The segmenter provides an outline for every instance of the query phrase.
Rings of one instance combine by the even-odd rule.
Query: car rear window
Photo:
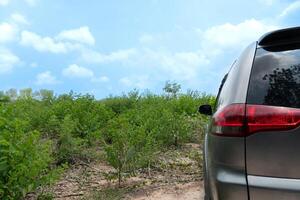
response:
[[[257,50],[251,74],[250,79],[247,102],[250,104],[254,104],[267,105],[300,108],[300,49],[279,51],[278,50],[270,50],[259,48]]]

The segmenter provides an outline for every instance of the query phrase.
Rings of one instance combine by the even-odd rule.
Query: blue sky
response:
[[[30,87],[36,90],[43,88],[54,90],[58,94],[72,90],[79,93],[92,93],[98,98],[103,98],[110,94],[118,95],[136,88],[142,91],[148,89],[159,94],[166,80],[176,81],[182,85],[183,90],[192,89],[215,94],[221,79],[231,64],[241,52],[243,48],[266,32],[279,28],[299,25],[300,13],[300,1],[274,0],[254,0],[250,1],[232,0],[225,1],[207,0],[108,0],[0,0],[0,90],[7,90],[11,88],[21,89]]]

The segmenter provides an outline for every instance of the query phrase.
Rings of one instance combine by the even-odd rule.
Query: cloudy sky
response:
[[[216,93],[220,80],[231,64],[244,48],[251,42],[256,40],[264,33],[273,29],[300,25],[300,1],[276,0],[226,0],[126,0],[0,0],[0,90],[6,90],[13,87],[18,89],[31,87],[36,90],[41,88],[52,89],[58,94],[72,90],[79,93],[92,93],[98,98],[102,98],[110,94],[120,94],[136,88],[142,91],[148,89],[159,94],[166,80],[172,80],[181,84],[184,90],[189,89],[195,89],[210,93]]]

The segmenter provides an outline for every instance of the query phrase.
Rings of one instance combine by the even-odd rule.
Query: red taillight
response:
[[[216,112],[213,117],[212,128],[212,133],[217,135],[228,136],[243,136],[246,130],[245,129],[245,104],[232,104],[230,105],[225,107]]]
[[[287,130],[296,128],[300,123],[300,109],[283,107],[270,106],[258,105],[247,105],[247,120],[248,130],[249,134],[260,131],[284,130]]]
[[[212,133],[218,135],[223,136],[227,136],[240,137],[245,136],[261,131],[289,130],[298,127],[300,124],[300,109],[274,106],[256,105],[232,104],[225,107],[216,112],[213,117],[212,128]]]

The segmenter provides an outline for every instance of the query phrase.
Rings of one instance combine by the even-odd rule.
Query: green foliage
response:
[[[146,158],[150,158],[150,156],[155,151],[149,151],[154,145],[151,136],[146,133],[142,126],[138,126],[131,120],[131,113],[126,113],[110,121],[109,122],[106,131],[107,132],[104,136],[105,145],[105,149],[107,157],[107,161],[116,169],[118,174],[119,184],[121,183],[122,173],[127,172],[131,172],[144,164]]]
[[[107,157],[107,161],[117,170],[120,184],[123,173],[132,173],[138,168],[150,165],[157,152],[163,149],[167,146],[173,145],[177,147],[186,142],[201,141],[203,130],[203,125],[207,119],[197,114],[197,109],[199,105],[213,102],[214,97],[196,92],[185,94],[178,94],[180,86],[175,83],[165,87],[168,92],[167,98],[149,93],[143,96],[135,92],[123,97],[124,101],[120,101],[121,97],[111,98],[104,101],[107,105],[112,105],[117,112],[115,117],[111,119],[103,130],[101,135],[105,145],[105,149]],[[116,110],[115,105],[118,105]]]
[[[9,102],[10,101],[10,97],[6,95],[3,91],[0,91],[0,102]]]
[[[76,126],[76,122],[71,119],[70,115],[67,115],[64,119],[61,125],[60,132],[61,130],[60,135],[58,141],[58,153],[57,157],[58,163],[74,163],[77,157],[79,157],[81,148],[80,147],[82,144],[82,139],[80,138],[76,138],[71,135],[75,132]]]
[[[2,117],[0,117],[0,192],[0,199],[19,199],[39,186],[48,183],[52,181],[49,165],[52,161],[51,150],[51,142],[46,140],[41,140],[40,133],[36,131],[24,132],[23,125],[25,124],[20,120],[9,121]]]
[[[173,82],[167,81],[163,89],[170,97],[175,98],[177,97],[177,95],[181,88],[181,85],[175,82]]]
[[[20,92],[19,98],[22,99],[32,99],[33,97],[33,93],[31,88],[27,88],[25,89],[21,89]]]
[[[6,94],[4,95],[8,96],[11,101],[15,101],[16,100],[18,96],[17,91],[16,89],[10,89],[4,93]]]
[[[203,137],[203,128],[207,118],[197,113],[198,106],[202,104],[214,104],[216,97],[190,90],[186,93],[180,93],[181,86],[174,82],[167,82],[164,88],[165,94],[156,96],[148,91],[142,94],[135,90],[121,96],[111,96],[102,100],[96,100],[93,96],[70,93],[56,96],[53,91],[48,90],[32,91],[32,89],[24,89],[20,91],[13,89],[0,93],[0,199],[20,199],[27,193],[34,190],[38,187],[53,182],[59,175],[62,169],[60,165],[64,163],[72,164],[81,161],[88,161],[105,153],[107,162],[116,169],[120,184],[124,175],[134,174],[136,170],[150,166],[159,152],[170,146],[180,147],[184,143],[196,141],[200,143]]]

